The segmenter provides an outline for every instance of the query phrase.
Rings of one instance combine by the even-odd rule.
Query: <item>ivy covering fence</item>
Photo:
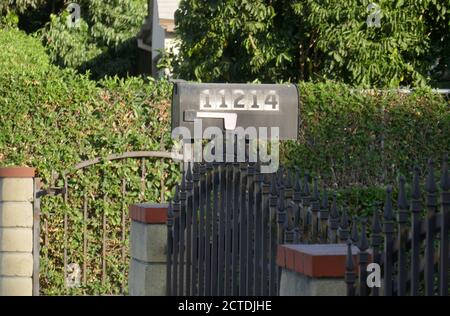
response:
[[[45,185],[52,184],[52,170],[60,174],[80,161],[129,151],[170,149],[170,105],[171,85],[168,81],[134,78],[123,79],[111,78],[95,81],[68,69],[62,69],[52,65],[40,41],[17,30],[0,30],[0,158],[0,166],[23,165],[36,167]],[[395,180],[399,173],[406,173],[416,160],[422,167],[428,157],[441,157],[444,152],[450,150],[450,109],[448,100],[426,89],[407,94],[388,92],[361,91],[356,88],[332,82],[303,83],[299,84],[301,97],[299,141],[282,143],[282,161],[289,166],[297,166],[319,176],[327,184],[336,184],[339,189],[339,198],[344,198],[349,204],[350,211],[367,212],[373,201],[382,199],[383,191],[380,185]],[[41,290],[42,294],[96,293],[119,294],[126,279],[125,273],[127,263],[117,259],[117,243],[129,243],[120,239],[122,205],[142,201],[160,201],[161,178],[169,190],[179,178],[178,165],[168,162],[146,162],[145,195],[138,195],[141,182],[139,161],[126,160],[119,162],[101,162],[82,174],[75,174],[79,178],[68,184],[74,193],[71,206],[65,206],[61,197],[44,197],[42,207],[44,223],[48,226],[46,237],[41,239]],[[68,290],[64,286],[62,257],[63,213],[68,212],[71,225],[69,262],[79,262],[82,245],[81,230],[84,226],[82,212],[84,194],[89,195],[89,244],[95,245],[101,238],[99,227],[102,213],[108,213],[108,255],[107,259],[108,279],[103,282],[99,279],[96,262],[99,249],[94,246],[90,248],[88,255],[93,264],[88,267],[92,285]],[[127,178],[127,197],[125,201],[120,199],[121,177]],[[62,186],[60,177],[54,185]],[[165,194],[167,199],[171,195],[168,189]]]

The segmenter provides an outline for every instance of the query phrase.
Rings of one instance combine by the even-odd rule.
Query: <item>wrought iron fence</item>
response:
[[[405,177],[400,177],[398,185],[397,216],[395,216],[393,202],[393,189],[391,185],[387,187],[383,216],[384,221],[380,220],[379,210],[375,210],[373,216],[370,239],[366,237],[366,221],[362,222],[361,236],[357,231],[357,222],[353,223],[353,231],[351,239],[348,243],[348,251],[346,269],[347,294],[351,296],[356,295],[364,296],[369,295],[377,296],[382,294],[387,296],[398,295],[436,295],[447,296],[449,292],[449,262],[450,250],[449,246],[450,238],[449,232],[450,222],[450,179],[448,167],[448,155],[442,161],[441,173],[439,182],[435,176],[435,164],[431,159],[428,164],[425,185],[425,194],[422,193],[419,167],[414,168],[412,183],[409,194],[406,189],[406,181]],[[369,262],[373,262],[380,265],[383,270],[381,289],[377,287],[369,288],[367,284],[367,273],[366,269]],[[357,265],[353,260],[351,249],[352,243],[357,245],[360,251]]]
[[[178,167],[168,162],[172,157],[171,152],[127,152],[127,153],[84,161],[78,164],[55,179],[55,183],[46,186],[62,186],[61,194],[53,197],[45,197],[42,201],[40,236],[40,289],[41,294],[78,294],[97,295],[101,294],[118,295],[127,293],[127,280],[129,260],[128,242],[129,234],[129,222],[126,214],[129,204],[150,200],[164,201],[173,184]]]
[[[317,178],[311,179],[308,173],[301,175],[299,170],[280,168],[278,172],[273,174],[262,174],[258,164],[244,163],[227,163],[221,164],[205,163],[196,163],[191,167],[190,163],[182,173],[182,180],[175,193],[174,198],[170,203],[168,221],[167,284],[168,295],[279,295],[280,271],[276,264],[277,245],[284,243],[328,243],[345,242],[350,234],[349,219],[346,207],[339,207],[335,193],[330,203],[327,189],[319,192]]]

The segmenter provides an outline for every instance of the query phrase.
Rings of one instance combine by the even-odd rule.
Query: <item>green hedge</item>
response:
[[[450,104],[442,96],[425,89],[409,94],[394,92],[359,91],[346,85],[328,82],[319,84],[301,83],[300,88],[301,99],[300,110],[301,125],[298,142],[288,142],[284,144],[282,157],[287,164],[299,165],[319,175],[329,183],[345,186],[356,184],[366,186],[378,185],[394,179],[398,172],[406,172],[411,169],[413,161],[423,166],[429,157],[441,157],[444,152],[450,150]]]
[[[159,150],[161,144],[170,149],[169,116],[170,83],[164,81],[146,81],[135,78],[121,80],[113,77],[96,83],[70,70],[62,70],[50,64],[44,49],[38,40],[14,30],[3,31],[0,36],[0,166],[25,165],[37,167],[45,183],[50,183],[52,169],[60,172],[83,160],[114,153],[136,150]],[[361,92],[344,85],[328,82],[318,84],[300,83],[301,101],[300,109],[301,123],[298,142],[285,142],[282,146],[282,158],[285,164],[298,166],[320,176],[327,185],[337,184],[340,189],[339,196],[349,202],[351,209],[366,213],[373,201],[383,199],[383,184],[394,181],[398,173],[407,173],[416,160],[422,167],[428,157],[440,157],[444,151],[450,151],[450,104],[442,97],[424,89],[411,94]],[[123,162],[102,163],[76,175],[69,185],[71,189],[70,205],[64,206],[61,197],[43,198],[43,222],[49,225],[48,244],[42,239],[42,289],[44,294],[85,293],[116,293],[127,276],[122,273],[128,266],[121,262],[119,253],[122,207],[136,201],[159,201],[161,176],[168,187],[173,186],[179,175],[176,165],[151,161],[146,163],[147,174],[145,195],[140,195],[140,161],[127,160]],[[83,200],[85,192],[89,199],[88,215],[89,245],[87,256],[92,264],[88,265],[89,287],[68,291],[64,289],[62,276],[63,230],[63,215],[66,211],[70,219],[69,262],[82,263],[83,237],[81,233]],[[107,255],[108,280],[102,286],[99,256],[102,214],[107,214],[108,241],[115,241]],[[127,196],[123,200],[120,189],[122,176],[127,179]]]
[[[39,175],[47,185],[51,182],[52,169],[60,173],[81,161],[114,153],[142,150],[159,150],[164,146],[169,149],[171,145],[168,114],[170,84],[165,81],[146,81],[135,78],[124,80],[110,78],[97,83],[71,70],[63,70],[50,64],[44,49],[38,40],[16,30],[0,31],[0,128],[0,166],[23,165],[37,167]],[[118,293],[121,284],[126,280],[127,262],[123,263],[120,258],[120,245],[128,245],[128,239],[121,241],[121,225],[122,211],[128,204],[143,201],[159,201],[161,192],[161,177],[168,188],[166,198],[170,195],[169,191],[178,177],[177,164],[152,160],[146,161],[145,195],[139,194],[141,187],[141,164],[139,160],[128,159],[123,161],[101,163],[71,176],[69,182],[69,204],[65,205],[60,197],[45,197],[42,202],[42,217],[41,286],[43,294],[94,293]],[[63,270],[63,214],[67,211],[69,223],[68,263],[83,263],[83,237],[81,233],[83,226],[83,200],[85,192],[88,198],[88,229],[89,233],[87,258],[89,286],[70,291],[64,290]],[[100,259],[103,214],[107,215],[107,271],[109,276],[105,283],[101,283]],[[121,178],[126,178],[127,197],[123,199],[121,193]],[[59,179],[58,186],[63,184]]]

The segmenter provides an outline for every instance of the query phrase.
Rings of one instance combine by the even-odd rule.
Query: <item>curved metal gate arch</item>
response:
[[[39,293],[39,285],[50,286],[46,282],[53,277],[54,271],[46,271],[51,267],[62,267],[62,279],[64,283],[64,291],[85,294],[124,294],[126,290],[126,273],[128,253],[127,249],[128,223],[126,219],[126,211],[128,206],[125,202],[128,194],[135,194],[131,203],[142,202],[145,196],[147,178],[151,175],[147,171],[148,163],[159,163],[161,168],[159,182],[159,200],[163,203],[167,189],[165,184],[166,172],[164,162],[176,158],[173,153],[162,151],[135,151],[110,155],[104,158],[100,157],[78,163],[72,169],[64,171],[60,176],[55,172],[53,182],[46,190],[36,190],[36,204],[40,206],[40,200],[44,195],[59,196],[53,201],[47,201],[54,206],[58,207],[58,199],[63,208],[63,214],[37,211],[41,218],[38,217],[36,227],[35,236],[40,236],[35,243],[36,251],[45,264],[43,268],[35,267],[36,272],[41,270],[41,278],[35,278],[40,281],[35,283],[35,293]],[[106,204],[111,197],[103,192],[97,192],[96,197],[101,197],[103,201],[89,197],[87,192],[76,192],[84,186],[73,181],[78,175],[80,171],[87,171],[91,167],[99,164],[123,161],[133,159],[134,163],[132,167],[122,166],[125,170],[135,170],[139,172],[140,186],[137,193],[135,188],[127,191],[127,186],[132,185],[124,178],[120,179],[120,194],[115,200],[120,201],[121,205],[115,207],[121,210],[120,221],[120,231],[109,232],[121,237],[116,240],[108,240],[108,214],[105,210],[99,209],[99,205]],[[114,248],[114,253],[120,256],[122,270],[113,272],[123,274],[120,289],[114,288],[113,282],[107,285],[108,279],[107,259],[109,248]],[[90,246],[102,251],[99,254],[101,267],[93,267],[89,261],[88,250]],[[101,231],[101,245],[93,245],[89,244],[89,234],[96,232],[90,231],[89,224],[94,228]],[[49,249],[50,239],[60,243],[61,255],[50,258]],[[101,288],[89,287],[89,276],[90,272],[94,277],[101,277]],[[96,214],[101,211],[101,223],[91,223],[90,214]],[[76,254],[77,249],[71,249],[69,241],[75,240],[81,244],[80,253]],[[82,222],[81,231],[72,231],[71,222]],[[79,205],[81,200],[81,209],[76,209],[76,202],[71,206],[71,197],[76,197]],[[71,257],[82,258],[81,262],[70,262]],[[55,182],[62,182],[62,187],[56,187]],[[70,215],[81,210],[80,214]],[[61,275],[59,279],[53,278],[61,283]],[[52,222],[52,216],[57,217]],[[108,241],[113,245],[108,247]],[[97,185],[101,189],[103,185]]]

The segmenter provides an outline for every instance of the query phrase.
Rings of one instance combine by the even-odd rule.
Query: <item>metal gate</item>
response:
[[[35,221],[41,225],[35,225],[35,253],[40,255],[40,266],[34,268],[41,273],[35,284],[35,293],[49,294],[122,295],[127,293],[128,251],[129,222],[127,216],[128,205],[148,200],[164,202],[167,191],[165,186],[172,187],[170,175],[177,175],[177,166],[166,162],[172,158],[172,152],[143,151],[132,152],[84,161],[59,175],[55,172],[53,182],[45,185],[46,189],[36,188]],[[158,174],[148,173],[149,168],[157,166]],[[46,196],[42,201],[42,213],[40,209],[42,196]]]
[[[167,286],[168,295],[220,296],[225,295],[254,296],[265,295],[278,295],[279,291],[280,271],[276,264],[277,245],[283,243],[326,243],[345,242],[349,235],[349,221],[345,207],[339,213],[335,194],[330,206],[326,190],[319,194],[317,179],[311,185],[309,174],[301,176],[299,170],[286,170],[282,168],[275,174],[261,174],[257,164],[247,163],[194,163],[191,171],[190,163],[182,175],[182,180],[176,191],[173,199],[170,203],[168,221]]]

